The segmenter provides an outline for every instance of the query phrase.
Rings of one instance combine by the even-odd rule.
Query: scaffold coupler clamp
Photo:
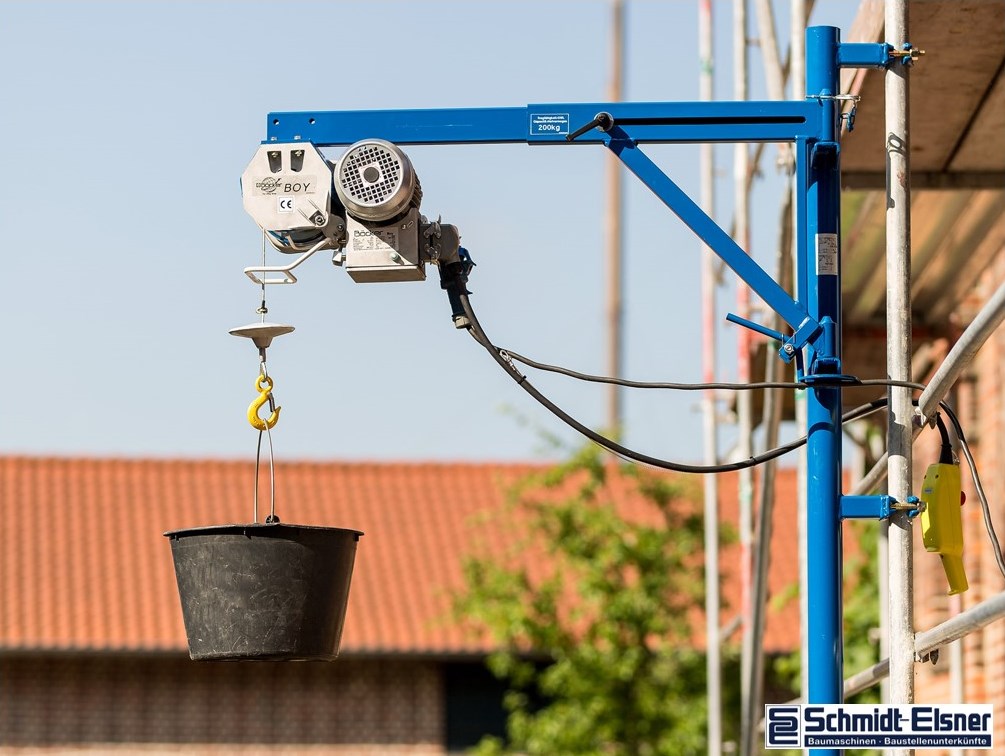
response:
[[[922,56],[926,54],[924,50],[916,48],[910,43],[904,43],[899,50],[891,46],[889,53],[890,65],[899,61],[902,65],[911,66]]]
[[[890,504],[892,510],[906,511],[908,518],[912,520],[921,514],[926,508],[926,504],[919,497],[911,495],[907,497],[904,502],[894,501]]]

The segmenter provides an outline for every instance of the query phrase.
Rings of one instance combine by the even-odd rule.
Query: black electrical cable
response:
[[[496,347],[503,356],[539,370],[560,374],[583,381],[622,386],[630,388],[691,391],[710,390],[729,390],[734,391],[776,389],[805,389],[815,385],[805,382],[777,382],[732,383],[724,382],[701,383],[645,382],[583,373],[567,368],[537,361],[508,349]],[[912,382],[887,379],[859,379],[850,377],[841,386],[870,386],[903,387],[921,391],[925,389],[925,385]]]
[[[940,415],[936,414],[936,423],[941,439],[941,447],[939,460],[939,464],[955,464],[952,448],[952,443],[946,426]]]
[[[1005,578],[1005,557],[1003,557],[1002,548],[992,522],[989,503],[978,473],[976,465],[961,425],[955,413],[949,405],[943,401],[940,406],[950,420],[960,442],[960,446],[968,463],[981,505],[984,520],[998,567]]]
[[[880,386],[908,388],[919,391],[923,391],[928,387],[924,384],[914,382],[889,379],[856,379],[848,385],[854,386]]]
[[[717,465],[693,465],[665,461],[630,449],[583,425],[538,391],[513,363],[518,361],[531,367],[587,381],[650,389],[704,390],[713,389],[741,390],[785,388],[810,388],[810,384],[799,382],[768,382],[745,384],[716,383],[692,384],[640,382],[585,374],[532,360],[514,352],[496,347],[482,329],[465,292],[458,297],[469,322],[468,328],[472,336],[525,391],[562,421],[602,447],[625,459],[676,472],[700,474],[730,472],[753,467],[781,456],[806,444],[807,436],[739,462]],[[939,405],[951,421],[970,469],[981,505],[985,524],[1000,572],[1005,576],[1005,558],[991,519],[990,507],[971,452],[960,422],[951,407],[941,400]],[[901,387],[922,391],[926,389],[925,384],[887,379],[854,379],[842,385]],[[841,415],[842,424],[861,418],[887,406],[888,398],[881,398],[855,408]],[[939,463],[953,463],[951,443],[946,426],[940,416],[935,415],[942,442]]]
[[[805,436],[783,445],[738,462],[715,465],[693,465],[666,461],[632,450],[589,428],[571,416],[538,391],[514,365],[507,355],[490,341],[482,328],[472,308],[467,294],[461,294],[459,298],[469,322],[469,329],[472,336],[515,381],[530,395],[558,418],[581,434],[606,449],[624,458],[659,468],[678,472],[702,474],[730,472],[753,467],[777,458],[804,445],[807,440]],[[872,413],[886,406],[888,401],[885,397],[855,408],[842,415],[842,423],[849,422]]]
[[[792,382],[728,383],[723,382],[707,383],[645,382],[587,374],[562,367],[539,362],[508,349],[499,348],[501,354],[525,365],[543,371],[556,373],[584,381],[621,386],[632,388],[691,391],[704,390],[735,390],[782,389],[805,388],[804,384]]]

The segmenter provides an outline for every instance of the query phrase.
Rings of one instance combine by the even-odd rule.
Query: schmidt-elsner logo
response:
[[[989,704],[885,705],[857,704],[803,705],[765,705],[765,749],[806,748],[901,748],[928,749],[947,748],[992,749],[993,707]]]

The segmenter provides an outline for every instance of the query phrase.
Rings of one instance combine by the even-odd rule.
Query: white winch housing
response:
[[[301,236],[310,231],[320,232],[328,223],[331,212],[332,184],[332,168],[313,144],[307,142],[262,144],[242,175],[241,183],[244,208],[264,231]]]

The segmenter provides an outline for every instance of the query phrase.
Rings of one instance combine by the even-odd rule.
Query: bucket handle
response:
[[[261,462],[262,442],[263,435],[268,437],[269,457],[270,493],[270,513],[265,520],[265,524],[280,523],[279,519],[275,512],[275,477],[274,454],[271,432],[272,425],[264,424],[264,428],[260,428],[257,443],[255,469],[254,498],[254,522],[259,523],[259,483]]]

